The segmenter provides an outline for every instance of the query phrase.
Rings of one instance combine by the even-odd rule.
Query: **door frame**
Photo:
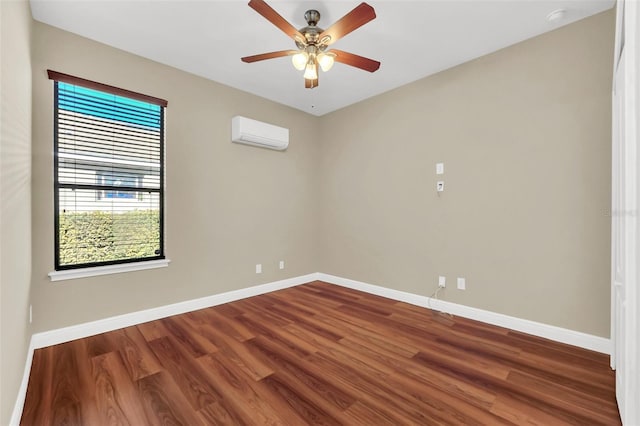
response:
[[[639,352],[640,332],[638,309],[640,305],[640,227],[638,204],[640,197],[640,185],[638,181],[640,164],[639,118],[640,108],[640,8],[637,1],[617,0],[612,103],[612,172],[611,297],[611,338],[612,344],[611,367],[616,369],[616,395],[623,424],[633,425],[640,424],[640,379],[640,356]],[[616,83],[619,72],[622,80],[622,103],[616,94]],[[616,285],[617,267],[622,262],[622,288]],[[617,233],[618,226],[622,226],[624,234]],[[624,201],[621,205],[619,201],[621,196]],[[622,303],[617,297],[622,294]]]

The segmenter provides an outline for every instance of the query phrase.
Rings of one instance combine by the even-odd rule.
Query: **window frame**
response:
[[[49,274],[52,281],[60,279],[78,278],[86,276],[101,275],[107,273],[122,272],[168,266],[168,260],[165,255],[164,221],[165,207],[165,122],[166,108],[168,104],[166,100],[154,97],[58,72],[47,69],[49,79],[54,80],[54,168],[54,265],[55,271]],[[59,178],[59,98],[58,85],[61,82],[156,105],[160,107],[159,145],[159,182],[158,189],[153,191],[158,193],[159,247],[159,253],[153,256],[61,265],[60,260],[60,189],[69,188],[68,184],[61,184]],[[105,189],[103,185],[101,194],[96,181],[96,185],[78,185],[90,189],[96,189],[96,196],[105,197],[106,191],[110,190],[116,192],[124,189],[114,187]]]

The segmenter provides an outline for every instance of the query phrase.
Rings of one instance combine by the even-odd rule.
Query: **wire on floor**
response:
[[[431,305],[431,301],[432,299],[439,300],[438,296],[443,287],[438,286],[434,292],[433,291],[432,295],[427,298],[427,304],[429,309],[433,311],[435,311],[442,315],[445,315],[453,319],[453,315],[449,313],[442,311],[438,309],[434,309]]]

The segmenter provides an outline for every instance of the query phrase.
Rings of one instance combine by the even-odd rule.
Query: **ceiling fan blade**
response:
[[[347,52],[342,51],[340,50],[332,49],[329,51],[336,55],[334,59],[335,61],[358,68],[371,72],[374,72],[380,68],[380,62],[371,59]]]
[[[300,40],[303,41],[305,40],[304,36],[294,27],[272,8],[263,0],[250,0],[248,5],[290,37],[296,41]]]
[[[292,50],[284,50],[282,51],[278,51],[249,56],[241,58],[242,62],[250,63],[270,59],[292,55],[298,53],[298,51]]]
[[[375,11],[373,7],[363,2],[332,25],[320,34],[319,40],[322,40],[326,36],[330,36],[330,39],[323,44],[329,45],[370,21],[376,17]]]
[[[310,89],[312,89],[318,86],[318,80],[317,78],[315,79],[305,79],[305,88]]]

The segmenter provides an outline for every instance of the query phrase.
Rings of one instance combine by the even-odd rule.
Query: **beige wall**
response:
[[[317,271],[317,171],[318,141],[314,139],[319,124],[316,118],[292,109],[39,23],[34,23],[33,49],[33,302],[35,331],[47,330],[210,295],[310,273]],[[53,84],[46,76],[46,68],[167,99],[166,249],[171,264],[168,268],[51,283],[46,274],[53,270],[53,109]],[[231,117],[241,115],[290,128],[290,144],[287,151],[279,152],[230,143]],[[263,274],[255,275],[256,263],[263,264]],[[286,269],[278,270],[278,260],[286,260]]]
[[[29,6],[26,1],[0,1],[0,50],[2,54],[0,68],[0,236],[0,424],[7,426],[13,409],[24,369],[30,334],[28,315],[31,269],[31,187],[31,69],[30,46],[32,24]]]
[[[320,211],[321,260],[319,269],[323,272],[427,296],[435,290],[438,275],[445,275],[449,281],[442,298],[453,302],[605,337],[609,335],[610,207],[610,100],[614,23],[612,10],[513,46],[323,117],[322,128]],[[436,192],[435,162],[445,162],[445,192],[439,197]],[[466,277],[467,291],[455,289],[455,277]]]
[[[609,298],[610,96],[613,13],[608,11],[318,119],[247,94],[38,23],[34,33],[33,294],[35,331],[51,329],[313,272],[321,271],[427,296],[434,290],[437,275],[446,275],[450,283],[443,296],[453,302],[603,336],[609,331]],[[53,269],[52,166],[52,83],[45,77],[47,68],[167,98],[167,252],[173,263],[166,269],[51,283],[45,275]],[[229,119],[237,113],[291,128],[292,142],[285,154],[229,144]],[[439,197],[435,194],[435,162],[445,162],[446,192]],[[456,276],[467,277],[467,291],[457,291],[453,286]],[[254,264],[262,262],[266,273],[255,275]],[[287,270],[277,270],[279,259],[287,261]],[[308,139],[317,129],[322,138]]]

